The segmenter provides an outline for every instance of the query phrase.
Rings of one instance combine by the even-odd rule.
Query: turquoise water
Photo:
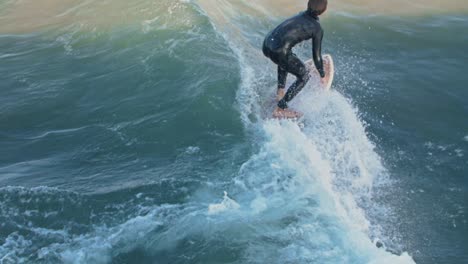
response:
[[[265,34],[285,17],[264,13],[255,15],[227,2],[219,5],[222,17],[189,1],[160,1],[153,19],[133,19],[115,26],[99,25],[74,20],[27,32],[0,33],[0,259],[5,263],[462,263],[468,262],[467,197],[468,107],[466,36],[468,16],[463,14],[393,17],[378,15],[359,16],[349,13],[332,11],[321,21],[326,31],[324,50],[335,57],[336,78],[332,92],[319,91],[312,81],[292,105],[306,114],[302,122],[266,120],[275,88],[275,68],[261,53],[260,47]],[[309,55],[310,45],[302,45],[296,51],[303,59]],[[138,1],[131,12],[143,12]],[[250,11],[261,7],[245,4]],[[82,12],[91,12],[85,5]]]

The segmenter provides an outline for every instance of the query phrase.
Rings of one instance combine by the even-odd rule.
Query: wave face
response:
[[[333,90],[329,92],[319,91],[312,80],[291,106],[305,113],[301,122],[267,119],[273,107],[276,73],[274,65],[264,57],[259,48],[266,33],[286,16],[295,12],[299,4],[282,8],[283,1],[137,1],[81,1],[67,0],[50,6],[34,20],[33,9],[23,9],[21,0],[0,2],[5,11],[0,16],[0,61],[0,127],[0,260],[5,263],[413,263],[459,263],[468,258],[464,245],[468,245],[464,198],[468,190],[465,177],[468,128],[465,121],[468,114],[464,72],[468,58],[463,52],[467,39],[465,31],[468,20],[464,15],[390,17],[332,10],[322,21],[326,34],[324,49],[335,57],[337,75]],[[303,59],[310,56],[310,44],[304,44],[294,50]],[[25,23],[15,26],[13,18],[23,18]],[[443,105],[444,116],[436,106]]]

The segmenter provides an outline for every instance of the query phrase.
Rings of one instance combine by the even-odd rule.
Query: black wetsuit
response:
[[[278,88],[285,88],[287,74],[290,73],[296,76],[297,80],[291,85],[283,99],[279,101],[278,106],[283,109],[287,108],[287,103],[293,99],[301,90],[305,85],[309,79],[309,74],[307,69],[303,62],[292,52],[292,48],[297,44],[308,39],[312,39],[313,59],[316,67],[323,79],[325,75],[323,68],[323,63],[321,53],[321,44],[323,36],[323,32],[317,16],[308,11],[304,11],[297,15],[286,20],[269,33],[265,39],[263,45],[263,53],[278,65]]]

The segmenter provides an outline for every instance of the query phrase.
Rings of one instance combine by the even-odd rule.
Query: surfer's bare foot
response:
[[[278,101],[278,102],[285,96],[286,90],[285,88],[279,88],[277,91],[276,101]]]
[[[297,111],[292,110],[287,108],[286,109],[282,109],[278,107],[274,110],[273,115],[274,116],[272,117],[281,119],[284,118],[298,118],[302,116],[303,114]]]

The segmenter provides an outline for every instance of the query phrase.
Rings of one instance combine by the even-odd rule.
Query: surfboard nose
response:
[[[320,85],[323,89],[327,90],[331,89],[332,84],[333,82],[335,71],[334,66],[334,62],[332,56],[329,54],[323,54],[322,58],[324,62],[325,77],[321,78],[318,72],[312,59],[306,61],[305,63],[307,67],[308,67],[310,71],[310,75],[317,79],[317,80],[321,80]]]

